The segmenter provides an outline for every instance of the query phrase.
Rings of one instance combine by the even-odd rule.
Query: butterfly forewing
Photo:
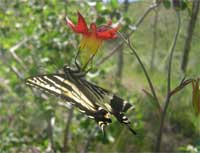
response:
[[[56,96],[60,97],[68,102],[69,102],[79,108],[81,112],[87,115],[91,118],[94,118],[98,124],[102,127],[108,124],[112,121],[111,120],[108,116],[109,113],[107,111],[98,109],[100,108],[100,107],[90,101],[82,91],[72,82],[75,80],[71,80],[71,81],[67,79],[65,74],[50,74],[48,75],[40,75],[33,77],[27,78],[26,80],[26,84],[32,87],[35,87],[43,90]]]
[[[68,80],[65,79],[65,75],[63,74],[54,74],[50,75],[40,75],[33,77],[29,78],[26,80],[26,84],[31,86],[40,88],[46,91],[62,98],[66,100],[67,99],[75,101],[77,104],[81,105],[89,110],[94,111],[96,111],[96,106],[91,102],[88,99],[75,85]],[[69,102],[71,102],[70,100]]]

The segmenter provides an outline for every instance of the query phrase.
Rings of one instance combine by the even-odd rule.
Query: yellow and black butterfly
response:
[[[94,119],[98,123],[102,130],[104,130],[104,126],[112,122],[110,115],[111,114],[115,116],[119,122],[125,124],[129,129],[132,133],[137,134],[130,126],[130,122],[124,113],[133,106],[129,103],[121,98],[102,88],[90,82],[85,79],[85,73],[77,69],[73,69],[65,65],[64,69],[64,73],[58,74],[50,74],[33,76],[26,79],[26,84],[33,87],[37,87],[46,91],[63,99],[79,108],[81,112],[85,114],[89,117]]]

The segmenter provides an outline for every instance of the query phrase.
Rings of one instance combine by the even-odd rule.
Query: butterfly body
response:
[[[99,125],[103,129],[105,125],[107,125],[112,122],[110,116],[111,114],[115,116],[119,122],[124,124],[128,126],[131,131],[135,134],[135,132],[130,127],[130,122],[124,114],[128,109],[132,107],[132,105],[121,98],[113,94],[107,90],[96,85],[90,82],[85,79],[85,74],[78,70],[74,70],[69,67],[64,67],[64,73],[60,74],[53,74],[41,75],[30,77],[26,79],[26,84],[30,86],[39,88],[63,99],[79,108],[81,112],[94,119]]]

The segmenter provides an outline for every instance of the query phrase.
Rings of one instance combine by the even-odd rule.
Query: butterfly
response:
[[[61,98],[67,102],[71,103],[90,118],[94,119],[98,124],[103,131],[105,126],[112,122],[110,115],[114,115],[119,122],[127,126],[130,131],[134,134],[137,133],[132,129],[130,125],[131,123],[124,113],[127,112],[128,109],[133,108],[133,105],[107,90],[91,82],[86,80],[85,76],[85,72],[84,72],[79,69],[74,69],[66,65],[63,69],[63,73],[53,74],[49,74],[33,76],[26,79],[25,82],[29,86],[41,89],[56,96]]]

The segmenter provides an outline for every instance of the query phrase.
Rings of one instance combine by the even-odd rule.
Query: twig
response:
[[[26,66],[20,58],[16,53],[15,51],[17,50],[26,43],[33,38],[34,38],[35,35],[39,36],[44,33],[42,32],[41,31],[38,35],[38,33],[29,37],[27,37],[20,41],[10,48],[8,50],[11,55],[21,66],[24,70],[27,70],[27,67]]]
[[[0,49],[0,59],[2,60],[3,64],[9,67],[21,81],[22,79],[23,81],[24,77],[23,73],[19,71],[16,67],[9,64],[9,60],[8,59],[5,55],[5,53],[4,55]]]
[[[48,136],[50,140],[50,143],[47,150],[49,150],[46,152],[50,151],[48,152],[54,151],[52,152],[56,152],[55,146],[54,143],[53,132],[55,120],[55,119],[56,118],[51,116],[48,120],[47,123],[48,121]]]
[[[173,55],[175,48],[176,44],[180,29],[180,25],[181,21],[180,20],[180,16],[179,11],[176,11],[177,19],[177,28],[172,45],[170,49],[169,63],[168,67],[167,82],[167,94],[165,102],[164,109],[161,115],[161,118],[160,127],[157,139],[155,151],[158,152],[160,151],[161,142],[162,140],[162,136],[164,124],[166,114],[167,110],[170,100],[172,94],[171,93],[171,67],[172,63]]]
[[[160,3],[154,3],[152,4],[148,7],[144,13],[137,21],[133,27],[132,25],[132,29],[134,29],[129,33],[128,37],[130,37],[141,24],[145,18],[149,13],[160,5]]]
[[[129,38],[127,41],[119,32],[119,34],[123,40],[128,46],[131,50],[133,54],[134,54],[140,65],[141,66],[147,80],[153,96],[155,100],[157,106],[160,112],[162,112],[162,110],[157,97],[154,87],[147,71],[142,61],[137,53],[135,49],[130,42]]]
[[[171,89],[170,96],[171,96],[178,92],[182,89],[189,84],[194,81],[193,79],[190,79],[186,80],[182,82],[181,83],[181,84],[172,90]]]
[[[9,52],[16,61],[21,65],[24,70],[27,70],[26,66],[24,65],[22,61],[19,57],[19,56],[14,52],[18,49],[28,41],[33,37],[29,38],[26,38],[19,42],[8,50]]]
[[[128,34],[127,38],[129,38],[141,24],[145,18],[149,13],[160,5],[160,3],[154,3],[150,5],[144,13],[137,21],[134,26],[129,26],[131,27],[135,27],[130,29],[132,29],[132,31]],[[121,43],[110,52],[106,55],[99,61],[97,62],[97,66],[101,65],[103,63],[118,51],[118,50],[123,44],[123,40]]]
[[[155,69],[154,68],[154,67],[155,61],[154,63],[155,58],[155,54],[157,46],[157,31],[158,17],[158,11],[159,10],[155,9],[155,14],[153,26],[153,42],[151,54],[150,67],[151,70]]]
[[[103,63],[108,59],[115,53],[123,46],[123,42],[122,42],[110,52],[108,52],[108,54],[103,57],[103,58],[96,62],[98,63],[96,65],[98,66],[102,64]]]
[[[72,118],[73,118],[73,108],[75,107],[71,106],[71,108],[69,110],[68,118],[65,129],[64,134],[63,151],[62,149],[62,152],[64,153],[69,152],[69,147],[68,149],[69,145],[68,147],[69,134],[69,130]]]
[[[95,132],[99,130],[99,128],[100,127],[96,126],[97,127],[92,130],[91,131],[88,135],[88,139],[87,137],[85,145],[83,148],[83,152],[81,153],[87,153],[88,151],[89,146],[91,142],[94,137],[94,134],[97,133]]]
[[[15,66],[10,66],[9,64],[10,69],[14,72],[19,79],[22,80],[24,79],[24,75],[21,73],[19,71]]]

